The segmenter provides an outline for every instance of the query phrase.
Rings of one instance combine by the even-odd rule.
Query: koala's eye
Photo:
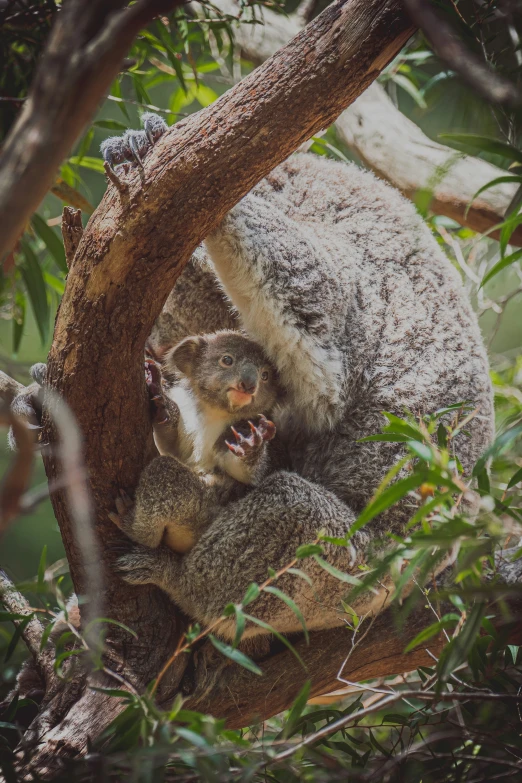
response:
[[[231,367],[234,363],[234,358],[229,355],[223,355],[219,361],[219,362],[222,366]]]
[[[263,371],[261,375],[261,379],[264,381],[267,381],[269,377],[269,375],[268,371]]]

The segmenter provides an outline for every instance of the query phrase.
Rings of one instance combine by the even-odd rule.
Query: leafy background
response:
[[[352,688],[339,702],[308,705],[306,687],[289,713],[244,732],[227,732],[222,723],[206,716],[184,713],[180,700],[165,714],[155,708],[149,694],[140,697],[114,692],[128,706],[104,738],[111,752],[110,773],[140,769],[140,779],[150,779],[150,758],[176,750],[165,779],[331,780],[382,773],[382,779],[481,780],[513,776],[522,755],[519,713],[507,696],[502,704],[486,699],[428,704],[402,697],[383,710],[379,705],[379,683],[364,693]],[[520,693],[520,651],[496,633],[476,592],[483,574],[493,569],[492,545],[504,541],[506,528],[519,521],[522,450],[519,436],[522,417],[522,323],[520,317],[521,273],[517,248],[509,246],[509,234],[520,221],[519,204],[514,203],[499,243],[429,212],[429,194],[419,194],[417,207],[460,272],[475,307],[490,354],[500,440],[494,450],[491,481],[480,463],[475,470],[485,499],[477,524],[466,529],[445,489],[458,479],[458,467],[452,462],[451,441],[469,410],[452,411],[422,423],[409,418],[389,422],[385,436],[407,442],[414,480],[407,491],[432,483],[436,515],[407,541],[397,541],[396,559],[414,551],[417,565],[432,566],[433,527],[445,531],[447,548],[457,537],[465,542],[458,572],[460,588],[447,596],[453,608],[443,616],[434,609],[434,621],[423,638],[443,629],[449,642],[444,655],[430,668],[421,669],[393,686],[411,693],[434,681],[439,696],[449,682],[465,684],[464,692]],[[82,207],[84,223],[107,188],[98,146],[104,138],[138,125],[142,110],[161,110],[169,125],[211,103],[252,68],[231,44],[232,21],[216,18],[210,6],[203,5],[204,21],[177,12],[145,29],[134,44],[125,70],[119,75],[93,123],[62,166],[54,186],[34,215],[14,255],[6,262],[0,281],[0,367],[25,383],[31,363],[46,359],[52,335],[52,324],[65,282],[66,268],[59,227],[63,202]],[[380,78],[398,107],[429,136],[492,161],[518,183],[520,116],[487,105],[435,56],[422,36],[418,34]],[[2,558],[15,582],[26,582],[35,601],[54,608],[68,588],[61,539],[48,500],[33,513],[19,520],[2,541]],[[4,27],[0,51],[5,66],[0,73],[0,132],[4,138],[28,89],[34,65],[52,18],[54,3],[42,2],[38,37],[15,25]],[[475,3],[459,3],[451,17],[469,44],[517,82],[520,78],[519,43],[498,33],[497,3],[487,2],[478,17]],[[0,627],[5,659],[1,674],[4,694],[13,681],[24,651],[7,622]],[[291,740],[312,736],[333,721],[347,721],[362,708],[370,712],[348,731],[343,727],[278,760]],[[353,156],[331,129],[313,143],[312,153],[351,160]],[[486,736],[503,738],[504,759],[474,777],[472,758],[494,754]],[[380,505],[401,496],[393,484],[381,487]],[[246,24],[262,18],[262,7],[243,10]],[[450,760],[444,732],[455,723]],[[36,466],[34,483],[45,482],[42,465]],[[357,637],[361,620],[354,614],[350,631]],[[0,455],[2,472],[9,460],[6,447]],[[301,555],[321,558],[319,548]],[[224,652],[237,660],[238,650]],[[403,754],[405,762],[392,761]],[[512,545],[519,539],[515,528]]]

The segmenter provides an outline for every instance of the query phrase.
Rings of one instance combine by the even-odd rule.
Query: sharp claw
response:
[[[147,137],[151,146],[153,146],[155,142],[152,132],[150,129],[151,128],[146,127],[145,130]]]
[[[232,433],[233,433],[235,437],[238,444],[241,442],[242,438],[242,437],[236,430],[232,425],[231,427]]]
[[[120,529],[122,529],[122,521],[118,515],[112,512],[109,512],[108,515],[109,519]]]
[[[132,153],[134,159],[139,166],[143,169],[143,164],[139,152],[136,142],[134,137],[130,136],[129,141],[129,146]]]

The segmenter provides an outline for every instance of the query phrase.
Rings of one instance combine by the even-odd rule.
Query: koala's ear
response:
[[[207,343],[206,339],[201,336],[191,336],[186,338],[167,353],[165,361],[167,365],[176,368],[187,376],[190,376],[196,362],[200,357]]]

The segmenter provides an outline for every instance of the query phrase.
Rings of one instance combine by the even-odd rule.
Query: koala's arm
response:
[[[226,292],[239,312],[247,332],[262,345],[279,372],[283,386],[291,393],[293,409],[299,409],[299,418],[305,417],[313,428],[320,429],[333,423],[338,415],[344,368],[343,356],[338,347],[351,289],[349,282],[343,279],[330,254],[326,252],[310,227],[286,217],[276,205],[250,193],[229,213],[217,229],[208,236],[205,243],[219,278]]]

